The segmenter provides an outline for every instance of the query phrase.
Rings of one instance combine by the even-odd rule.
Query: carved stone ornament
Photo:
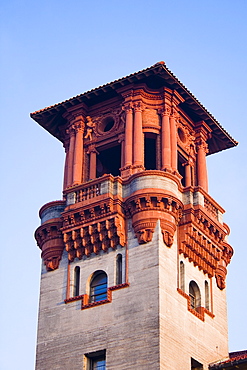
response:
[[[61,230],[62,223],[59,219],[58,221],[54,221],[49,223],[44,223],[36,230],[35,235],[36,240],[39,247],[42,251],[41,256],[46,266],[47,271],[56,270],[59,266],[59,262],[61,259],[62,255],[65,245],[64,246]]]
[[[134,196],[130,198],[126,201],[125,208],[127,216],[132,218],[132,224],[139,243],[140,244],[146,243],[151,241],[158,218],[160,221],[164,242],[169,248],[173,243],[173,237],[176,230],[176,226],[182,214],[182,203],[175,198],[155,193],[156,194],[149,193],[149,194]]]
[[[92,136],[94,131],[95,125],[95,124],[92,120],[90,116],[87,116],[86,119],[87,120],[86,123],[86,135],[83,137],[86,139],[88,138],[90,142],[93,138],[93,136]]]
[[[195,142],[195,131],[194,131],[189,127],[187,122],[179,116],[176,117],[178,117],[176,121],[177,123],[177,133],[178,143],[187,153],[189,155],[193,158],[195,158],[196,147]]]
[[[59,263],[61,259],[61,256],[56,256],[58,257],[53,257],[47,258],[44,262],[46,266],[47,271],[52,271],[58,268],[59,267]]]
[[[116,249],[117,245],[125,246],[126,242],[125,231],[125,224],[124,220],[120,215],[116,215],[104,220],[95,223],[91,223],[87,226],[80,227],[68,232],[64,232],[64,241],[66,250],[68,253],[68,257],[69,261],[73,261],[75,257],[76,258],[81,259],[84,255],[89,256],[93,253],[98,254],[102,250],[106,252],[109,248]]]
[[[216,282],[219,289],[221,290],[225,289],[226,285],[226,278],[227,270],[224,266],[220,265],[216,270],[215,272]]]
[[[124,123],[124,118],[123,116],[124,112],[122,109],[118,108],[114,108],[110,110],[109,110],[102,114],[96,115],[93,119],[94,124],[95,124],[94,128],[94,132],[96,136],[108,135],[108,133],[114,129],[116,132],[118,131],[120,126],[125,124]],[[107,127],[107,124],[109,124],[109,121],[113,121],[110,129],[108,129],[109,125]]]
[[[147,108],[143,110],[142,115],[142,122],[144,127],[146,126],[150,127],[155,126],[153,127],[158,127],[159,125],[159,116],[157,112],[157,110],[153,109],[147,109]]]

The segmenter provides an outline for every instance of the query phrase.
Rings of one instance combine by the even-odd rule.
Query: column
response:
[[[120,143],[121,147],[121,161],[120,168],[124,167],[125,163],[125,134],[120,134],[118,137],[118,143]]]
[[[185,163],[185,187],[188,187],[192,185],[191,182],[191,167],[189,161]]]
[[[143,169],[144,168],[143,164],[144,160],[144,138],[142,128],[142,109],[141,104],[140,102],[135,104],[134,109],[135,113],[134,118],[134,138],[133,142],[134,160],[134,166],[139,167]]]
[[[73,178],[73,166],[74,154],[75,136],[75,132],[74,127],[72,124],[67,131],[70,137],[69,142],[68,163],[67,172],[67,187],[72,186]]]
[[[130,105],[129,105],[125,108],[126,112],[126,116],[125,135],[125,145],[124,162],[123,167],[130,166],[132,165],[132,147],[133,123],[133,114],[132,109]]]
[[[177,169],[177,134],[175,118],[175,114],[174,111],[170,117],[170,129],[171,147],[171,167],[173,171],[176,171]]]
[[[208,180],[207,171],[206,158],[206,154],[208,150],[206,141],[202,138],[201,138],[197,141],[196,145],[197,149],[197,178],[198,186],[201,186],[207,193],[208,191]]]
[[[96,146],[90,146],[88,152],[90,156],[89,173],[89,179],[91,180],[96,178],[96,168],[97,158],[97,154],[99,154],[95,147]]]
[[[162,143],[161,156],[162,162],[161,166],[162,170],[171,168],[171,148],[170,129],[170,125],[169,121],[170,109],[169,107],[166,107],[162,113],[162,126],[161,137]]]
[[[83,139],[84,125],[84,121],[82,116],[80,116],[76,118],[76,122],[74,124],[76,134],[75,137],[75,147],[74,154],[73,175],[73,185],[81,184],[82,180],[82,176],[83,158]]]
[[[67,139],[64,143],[65,153],[65,158],[64,173],[63,190],[65,190],[67,188],[68,184],[68,169],[69,153],[69,142]]]

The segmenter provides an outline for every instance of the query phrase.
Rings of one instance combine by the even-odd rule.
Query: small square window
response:
[[[104,357],[101,357],[93,359],[90,361],[92,362],[90,368],[90,370],[105,370],[106,368],[106,362]]]
[[[89,370],[106,370],[106,354],[105,350],[101,351],[100,351],[89,353],[85,355],[87,359],[87,365],[86,369]]]

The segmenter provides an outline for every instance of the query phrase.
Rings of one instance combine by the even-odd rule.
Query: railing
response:
[[[108,193],[112,193],[118,194],[119,190],[118,186],[121,185],[121,180],[119,177],[115,178],[110,174],[103,176],[100,178],[93,180],[87,182],[82,184],[65,189],[64,194],[66,200],[66,204],[69,205],[90,200],[96,198],[101,195]]]
[[[96,197],[100,195],[101,193],[101,184],[99,183],[97,183],[92,185],[86,186],[76,191],[75,192],[75,201],[76,203],[91,199]]]
[[[209,213],[214,217],[217,219],[218,219],[218,210],[215,205],[213,205],[211,201],[207,198],[204,195],[204,206]]]

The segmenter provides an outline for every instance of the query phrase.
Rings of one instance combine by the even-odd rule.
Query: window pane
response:
[[[104,359],[100,360],[97,360],[93,361],[93,370],[105,370],[106,368],[106,363]]]
[[[107,299],[107,277],[105,273],[103,272],[98,274],[97,274],[93,279],[91,283],[90,296],[90,301],[92,302],[96,302],[98,301]]]

